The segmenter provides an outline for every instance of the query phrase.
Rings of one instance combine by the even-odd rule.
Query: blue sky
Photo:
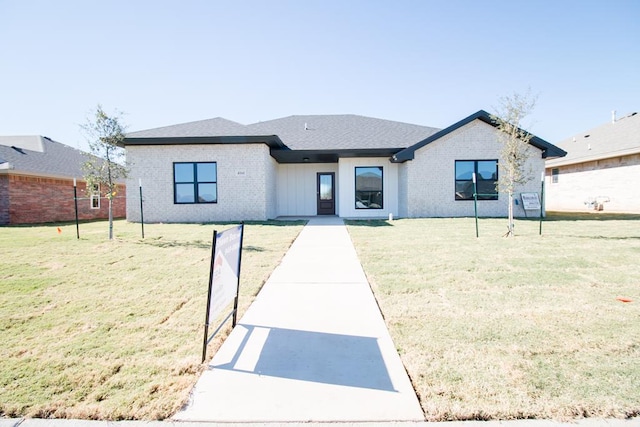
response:
[[[78,148],[87,148],[79,126],[98,103],[108,112],[122,111],[130,132],[219,116],[245,124],[292,115],[313,114],[356,114],[443,128],[481,109],[494,112],[500,97],[529,89],[538,95],[537,106],[525,126],[540,137],[554,143],[609,121],[613,109],[621,116],[640,110],[640,1],[632,0],[379,1],[375,0],[165,1],[122,0],[99,1],[0,0],[0,135],[40,134]]]

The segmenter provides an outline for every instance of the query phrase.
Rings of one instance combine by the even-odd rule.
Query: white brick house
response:
[[[550,159],[546,162],[547,206],[548,210],[569,211],[602,210],[611,212],[632,213],[640,213],[640,187],[634,184],[640,177],[640,114],[633,113],[619,119],[613,118],[611,122],[564,140],[558,144],[569,153],[565,158]]]
[[[481,216],[504,216],[507,212],[506,197],[496,192],[494,183],[499,171],[499,145],[496,126],[487,112],[480,111],[443,130],[428,127],[351,115],[319,116],[294,116],[246,126],[220,118],[131,133],[124,139],[130,171],[126,196],[131,200],[138,197],[140,181],[144,187],[144,222],[198,222],[260,220],[290,216],[336,215],[347,218],[423,217],[473,216],[471,173],[476,171],[480,193],[487,194],[477,203]],[[530,140],[532,155],[529,165],[533,175],[539,177],[544,168],[544,159],[564,156],[565,152],[536,136]],[[139,203],[128,203],[127,218],[131,221],[140,221]],[[532,179],[522,192],[538,192],[540,185],[539,180]],[[516,208],[517,216],[525,212]]]

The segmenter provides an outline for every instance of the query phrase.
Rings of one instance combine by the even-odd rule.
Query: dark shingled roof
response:
[[[87,159],[83,152],[66,145],[41,136],[0,136],[0,174],[9,172],[57,178],[83,177],[81,166]]]
[[[356,115],[295,115],[287,117],[248,125],[247,129],[253,134],[264,135],[271,134],[278,135],[285,145],[293,150],[339,150],[404,148],[429,136],[439,130],[435,128]]]
[[[127,134],[123,145],[198,144],[236,144],[261,142],[269,145],[272,156],[282,163],[293,162],[336,162],[340,156],[388,156],[436,132],[436,128],[355,115],[308,115],[304,116],[293,116],[246,125],[219,118],[181,124]]]
[[[402,162],[412,159],[415,151],[425,145],[474,120],[478,119],[495,126],[489,114],[482,110],[443,130],[431,127],[355,115],[296,115],[248,125],[244,125],[221,118],[192,122],[143,131],[128,133],[123,145],[190,144],[218,144],[267,143],[271,149],[271,155],[281,163],[294,162],[336,162],[339,157],[390,156],[394,162]],[[564,151],[537,137],[533,136],[531,144],[541,149],[545,158],[566,155]]]
[[[156,139],[162,138],[173,139],[195,137],[248,136],[255,137],[276,135],[290,150],[318,150],[403,148],[425,138],[439,130],[435,128],[355,115],[296,115],[283,118],[246,125],[241,124],[221,118],[217,118],[128,133],[125,145],[143,138]]]
[[[127,138],[170,138],[193,137],[224,136],[242,136],[247,135],[247,130],[245,125],[222,118],[216,118],[191,122],[128,133]]]
[[[546,167],[550,167],[566,165],[608,158],[640,153],[640,114],[632,113],[613,122],[610,122],[562,141],[557,145],[568,152],[565,158],[546,161]]]

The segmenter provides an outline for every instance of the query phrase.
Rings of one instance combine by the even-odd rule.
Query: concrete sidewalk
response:
[[[175,421],[244,422],[287,422],[422,421],[424,417],[417,398],[388,332],[343,222],[339,217],[312,218],[302,231],[244,316],[217,353],[195,386],[188,406],[174,416]]]

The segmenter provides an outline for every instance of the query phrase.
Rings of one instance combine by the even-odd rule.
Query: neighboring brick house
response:
[[[82,179],[83,174],[81,166],[87,159],[85,154],[81,151],[41,136],[0,136],[0,225],[28,224],[67,221],[75,220],[73,181],[76,177],[78,204],[78,215],[81,220],[108,218],[108,201],[94,193],[85,193],[85,183]],[[114,217],[124,217],[126,213],[125,198],[115,198],[114,207]],[[124,196],[125,192],[123,187],[120,195]]]
[[[547,210],[572,211],[600,210],[623,213],[640,213],[640,186],[634,184],[640,180],[640,114],[634,113],[616,120],[614,112],[611,122],[562,141],[558,145],[569,153],[564,158],[547,160],[546,166]]]
[[[496,127],[488,113],[480,111],[443,130],[410,124],[353,115],[328,115],[294,116],[246,125],[219,118],[129,133],[124,142],[130,167],[127,195],[135,198],[139,178],[144,185],[144,220],[151,222],[195,222],[259,220],[290,216],[336,215],[347,218],[429,217],[474,216],[472,171],[479,177],[479,193],[493,193],[479,202],[479,213],[484,216],[502,216],[507,214],[507,197],[495,193],[495,181],[499,172],[498,161],[501,145],[498,141]],[[529,162],[533,175],[539,177],[544,168],[544,159],[562,156],[567,153],[534,136],[529,143],[533,154]],[[140,221],[139,209],[130,204],[126,214],[129,221]],[[519,190],[529,192],[540,191],[540,179],[531,182]],[[515,213],[521,216],[525,213],[520,209]]]

